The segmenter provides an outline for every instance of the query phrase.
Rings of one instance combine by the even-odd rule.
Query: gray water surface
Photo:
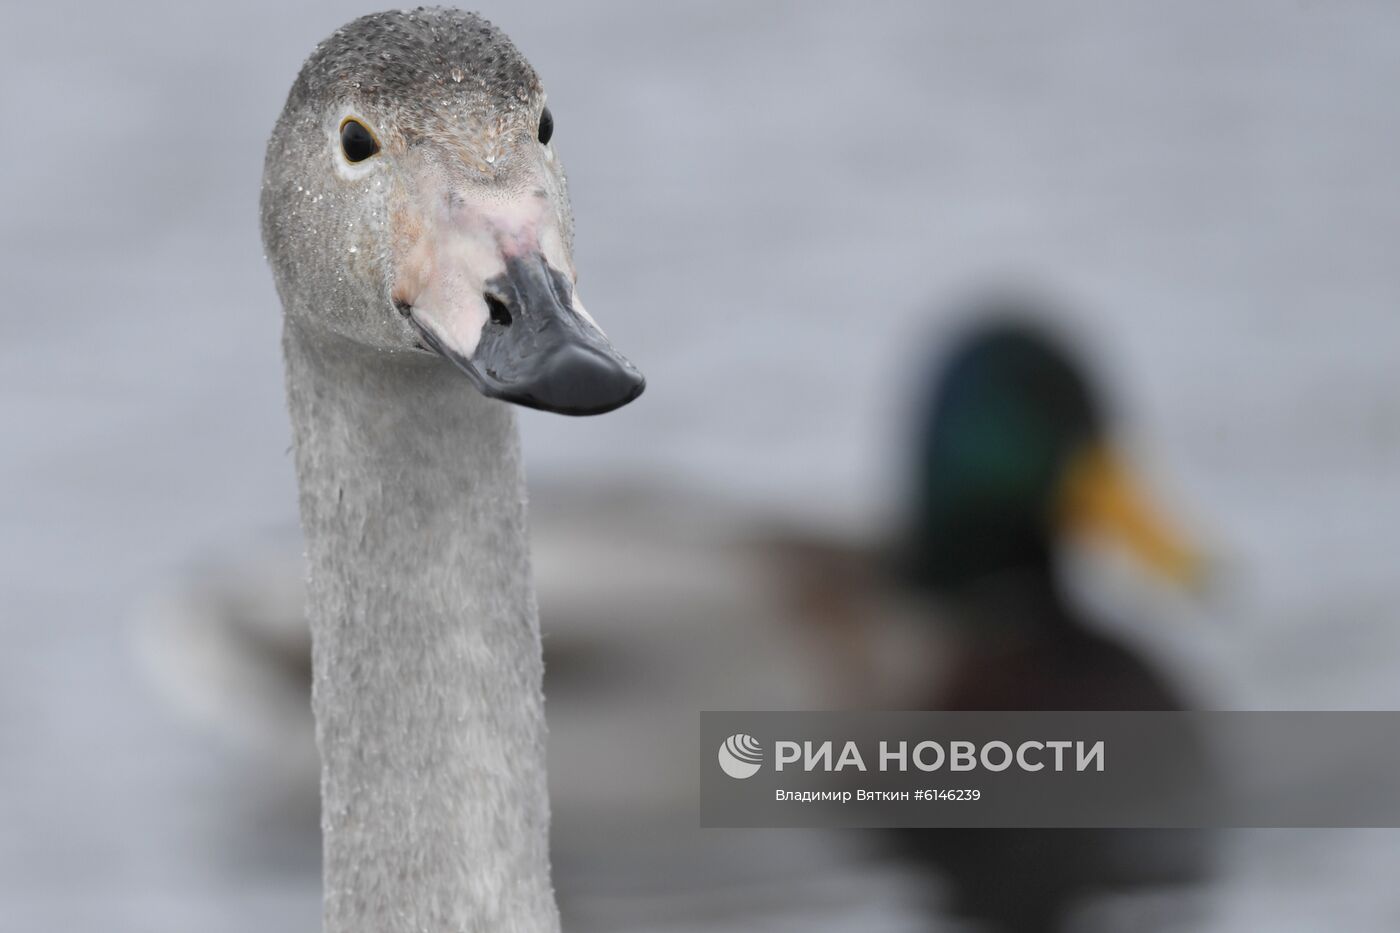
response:
[[[1397,384],[1400,216],[1400,8],[1364,3],[1012,4],[657,4],[623,0],[598,4],[493,3],[483,10],[511,34],[544,76],[574,194],[580,286],[590,308],[651,381],[638,405],[586,422],[523,414],[531,476],[548,485],[640,480],[720,496],[752,512],[840,528],[869,527],[892,509],[906,385],[954,297],[981,282],[1031,281],[1069,299],[1076,327],[1130,415],[1128,434],[1169,500],[1180,504],[1234,568],[1211,643],[1229,677],[1228,701],[1261,706],[1400,708],[1400,634],[1393,557],[1400,545],[1400,388]],[[278,353],[278,306],[258,243],[256,208],[264,141],[302,57],[331,29],[372,5],[246,3],[10,3],[0,28],[0,122],[4,187],[0,255],[8,307],[0,321],[0,627],[0,930],[308,930],[318,922],[315,858],[297,827],[243,812],[230,751],[164,704],[132,656],[131,619],[144,598],[193,556],[291,521],[295,502]],[[1400,861],[1393,836],[1354,834],[1251,863],[1214,922],[1222,929],[1387,929],[1400,912],[1389,878]],[[256,819],[258,847],[241,851],[222,827]],[[824,912],[825,922],[880,929],[881,917]]]

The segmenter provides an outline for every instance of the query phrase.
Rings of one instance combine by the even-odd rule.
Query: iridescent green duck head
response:
[[[1050,572],[1059,545],[1071,534],[1088,533],[1117,540],[1151,569],[1176,582],[1190,583],[1198,571],[1198,561],[1140,496],[1111,445],[1108,412],[1082,367],[1067,349],[1030,320],[1029,309],[1001,304],[976,316],[982,323],[965,333],[937,365],[923,403],[916,434],[913,492],[901,562],[912,583],[952,595],[968,586],[1014,572]]]

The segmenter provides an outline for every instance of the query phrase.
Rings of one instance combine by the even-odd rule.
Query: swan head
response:
[[[635,400],[646,384],[637,369],[616,351],[578,299],[572,251],[572,213],[563,169],[554,149],[552,117],[537,73],[504,34],[478,15],[449,8],[371,14],[349,23],[320,44],[302,67],[270,139],[265,162],[261,207],[264,244],[286,314],[302,325],[384,351],[437,353],[462,370],[485,396],[566,414],[596,414]]]

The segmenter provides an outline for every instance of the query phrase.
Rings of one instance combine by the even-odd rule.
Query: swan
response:
[[[504,34],[478,15],[445,8],[370,14],[347,24],[317,46],[298,74],[267,146],[261,204],[263,242],[283,309],[283,353],[307,564],[314,712],[321,767],[325,931],[332,933],[403,931],[558,931],[559,922],[549,874],[541,647],[526,535],[525,488],[512,404],[573,415],[597,414],[625,405],[643,392],[644,378],[612,346],[577,298],[571,210],[543,88],[533,68]]]

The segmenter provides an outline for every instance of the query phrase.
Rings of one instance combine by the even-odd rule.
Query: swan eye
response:
[[[548,144],[553,135],[554,127],[554,123],[552,115],[549,109],[545,107],[542,112],[539,123],[537,136],[540,144]]]
[[[341,144],[346,159],[352,163],[359,163],[376,154],[380,148],[378,142],[368,128],[358,121],[352,118],[344,121],[341,128]]]

